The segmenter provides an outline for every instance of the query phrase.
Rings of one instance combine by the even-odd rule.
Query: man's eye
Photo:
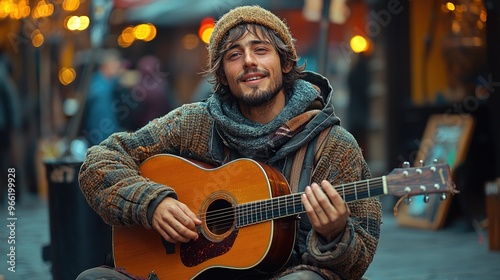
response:
[[[231,53],[230,53],[226,55],[226,59],[231,60],[237,59],[240,55],[241,54],[237,52],[233,52]]]

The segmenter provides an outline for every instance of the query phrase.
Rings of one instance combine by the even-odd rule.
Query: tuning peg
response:
[[[440,161],[436,158],[434,159],[433,160],[433,164],[438,164],[439,162]]]
[[[424,166],[424,161],[423,160],[419,160],[419,164],[421,167]]]
[[[442,193],[440,196],[440,200],[443,201],[447,199],[447,197],[446,193]]]
[[[402,167],[405,168],[409,168],[410,166],[410,162],[406,161],[404,163],[403,161]]]
[[[412,198],[408,196],[406,197],[405,197],[403,202],[404,202],[405,205],[407,205],[411,204],[412,200]]]
[[[430,200],[430,198],[428,194],[424,194],[423,198],[423,202],[426,203],[428,203]]]

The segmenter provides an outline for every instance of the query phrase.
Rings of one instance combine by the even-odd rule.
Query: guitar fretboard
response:
[[[237,205],[235,209],[236,227],[242,227],[262,222],[300,214],[306,212],[301,200],[302,192],[276,197],[270,199]],[[335,186],[336,191],[343,197],[345,202],[350,202],[377,196],[385,195],[384,187],[386,183],[386,177],[382,177]]]

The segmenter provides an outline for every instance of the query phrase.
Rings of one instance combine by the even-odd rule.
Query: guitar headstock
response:
[[[397,168],[387,175],[386,174],[387,188],[387,194],[401,197],[406,196],[424,195],[427,200],[429,194],[441,194],[441,199],[445,199],[447,193],[453,194],[457,192],[456,190],[450,174],[450,168],[448,164],[432,164],[434,165],[402,168]]]

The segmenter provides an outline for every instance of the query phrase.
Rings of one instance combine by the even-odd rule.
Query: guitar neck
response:
[[[236,226],[241,227],[262,222],[300,214],[305,212],[301,199],[301,195],[305,192],[296,193],[248,203],[237,205],[235,210],[236,220]],[[386,194],[386,176],[340,185],[334,187],[343,198],[345,202],[350,202]]]

